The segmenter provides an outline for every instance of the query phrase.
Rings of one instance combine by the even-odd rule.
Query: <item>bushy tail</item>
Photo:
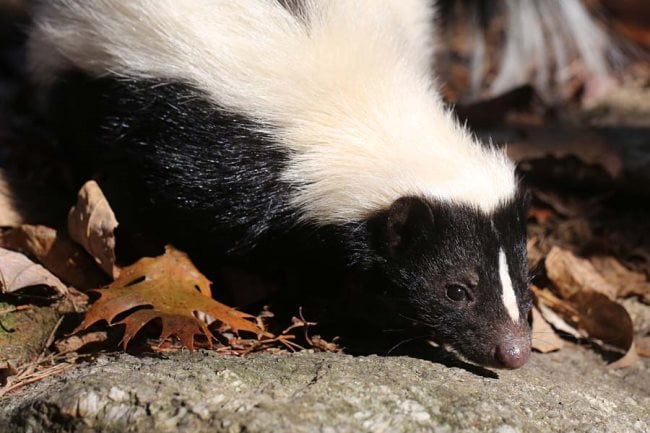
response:
[[[443,0],[440,5],[442,18],[445,23],[448,40],[456,44],[451,49],[460,50],[468,71],[465,84],[469,90],[463,99],[472,99],[482,96],[493,96],[526,83],[532,83],[541,94],[552,100],[562,96],[568,82],[573,79],[586,80],[593,77],[609,75],[625,63],[625,55],[620,43],[606,25],[600,10],[593,6],[587,7],[584,0]]]

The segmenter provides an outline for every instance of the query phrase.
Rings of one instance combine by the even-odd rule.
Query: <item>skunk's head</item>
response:
[[[403,197],[395,201],[389,209],[378,217],[384,270],[389,281],[405,296],[417,315],[416,319],[430,328],[432,340],[452,349],[470,361],[488,366],[515,369],[527,362],[531,348],[531,334],[528,318],[532,302],[529,290],[525,236],[525,199],[518,194],[513,199],[500,205],[490,214],[468,206],[413,197]]]

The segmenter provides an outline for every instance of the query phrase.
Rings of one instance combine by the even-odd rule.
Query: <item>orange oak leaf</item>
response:
[[[153,258],[144,258],[132,265],[122,269],[119,277],[104,289],[96,290],[100,295],[99,299],[91,305],[83,321],[75,331],[83,330],[103,319],[110,325],[126,325],[122,342],[125,348],[142,327],[154,319],[160,319],[162,327],[160,338],[161,342],[173,336],[177,338],[182,345],[190,349],[194,349],[194,337],[203,335],[207,338],[210,348],[215,337],[209,329],[207,324],[196,317],[199,312],[214,318],[220,325],[219,331],[231,330],[235,332],[244,331],[260,336],[266,333],[254,322],[254,317],[217,302],[211,298],[210,286],[211,282],[198,271],[186,255],[172,247],[168,246],[164,255]],[[113,323],[114,318],[124,313],[128,315],[120,321]],[[129,314],[127,311],[144,307]]]

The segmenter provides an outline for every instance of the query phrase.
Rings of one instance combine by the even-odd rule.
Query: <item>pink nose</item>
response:
[[[495,353],[495,357],[497,361],[503,368],[514,369],[521,367],[528,361],[531,350],[530,343],[528,340],[520,339],[514,339],[503,342],[496,347]]]

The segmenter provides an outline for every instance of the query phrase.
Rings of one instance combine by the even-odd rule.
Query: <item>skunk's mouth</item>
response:
[[[502,369],[516,369],[521,367],[526,364],[530,356],[531,350],[531,343],[530,336],[527,338],[503,338],[499,343],[487,346],[477,345],[472,347],[471,350],[464,350],[456,345],[448,343],[437,342],[433,339],[426,340],[429,344],[435,347],[441,347],[446,351],[452,354],[463,361],[486,367]]]

